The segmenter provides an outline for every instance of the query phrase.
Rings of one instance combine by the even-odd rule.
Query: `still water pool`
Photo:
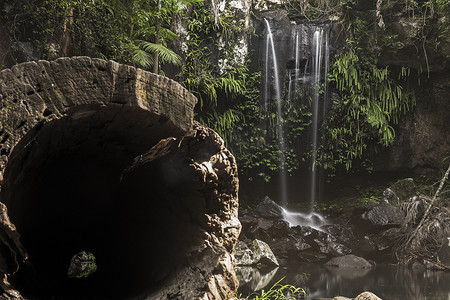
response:
[[[450,300],[450,272],[422,270],[384,265],[378,265],[371,269],[338,269],[315,264],[303,264],[301,265],[292,265],[286,268],[279,268],[264,272],[252,269],[238,270],[238,276],[240,280],[240,292],[244,296],[255,290],[268,289],[279,280],[284,277],[281,283],[304,288],[306,292],[306,299],[331,298],[339,295],[353,298],[364,291],[371,291],[384,300]]]

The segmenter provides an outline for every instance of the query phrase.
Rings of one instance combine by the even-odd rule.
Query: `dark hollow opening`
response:
[[[31,299],[118,299],[131,298],[158,288],[184,264],[186,253],[194,244],[196,232],[193,217],[179,202],[191,195],[189,174],[171,171],[172,164],[161,159],[134,171],[121,180],[124,170],[131,165],[133,159],[148,150],[162,138],[180,133],[166,118],[159,118],[139,109],[87,107],[73,112],[68,117],[48,123],[28,134],[15,149],[7,166],[1,196],[8,208],[11,219],[21,236],[22,243],[29,254],[29,264],[23,266],[13,278],[15,286]],[[86,278],[68,278],[67,273],[71,257],[81,251],[88,251],[96,255],[97,271]]]

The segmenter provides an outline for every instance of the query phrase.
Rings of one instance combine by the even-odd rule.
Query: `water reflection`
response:
[[[240,289],[241,293],[245,293],[248,294],[254,291],[258,291],[265,288],[272,280],[277,273],[278,267],[271,269],[261,270],[257,268],[250,266],[236,266],[236,274],[239,281]]]
[[[258,284],[248,285],[249,279],[252,275],[247,272],[246,282],[242,288],[240,286],[240,292],[245,295],[252,291],[269,288],[282,277],[286,277],[281,284],[291,284],[305,289],[307,294],[307,299],[324,298],[332,298],[339,295],[349,297],[354,297],[364,291],[371,291],[383,299],[392,300],[402,300],[406,299],[425,300],[450,300],[450,273],[446,272],[412,269],[383,265],[379,265],[371,269],[342,269],[326,267],[322,265],[312,264],[304,264],[297,266],[292,265],[287,268],[279,268],[273,276],[271,280],[263,280],[268,283],[264,286],[260,280]],[[256,275],[257,278],[262,275]]]

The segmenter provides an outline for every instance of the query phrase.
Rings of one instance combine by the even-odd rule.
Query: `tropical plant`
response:
[[[283,278],[277,282],[267,291],[264,290],[250,294],[246,299],[259,300],[285,300],[303,298],[305,297],[306,293],[304,289],[295,287],[295,286],[287,284],[282,286],[281,281],[285,279]]]
[[[169,29],[172,24],[175,15],[181,18],[188,18],[187,11],[189,6],[202,2],[203,0],[148,0],[143,2],[148,4],[144,6],[149,11],[148,16],[148,21],[150,25],[144,37],[151,37],[153,41],[136,39],[135,53],[133,58],[142,65],[146,67],[153,66],[153,72],[158,73],[160,64],[170,63],[179,66],[181,65],[181,57],[173,51],[167,48],[167,41],[173,41],[179,37]]]
[[[129,1],[121,0],[112,1],[102,0],[89,1],[49,0],[20,0],[16,1],[6,0],[8,13],[1,17],[8,26],[12,43],[25,40],[29,40],[39,48],[41,58],[53,58],[58,56],[79,55],[86,55],[128,63],[133,63],[146,69],[153,67],[153,71],[158,72],[160,64],[168,64],[181,65],[181,57],[169,48],[169,43],[178,38],[176,34],[170,30],[174,20],[174,15],[178,18],[186,18],[187,6],[203,0],[133,0]],[[31,37],[24,34],[32,32]]]
[[[335,97],[333,106],[330,111],[329,116],[323,125],[322,130],[323,142],[318,151],[318,161],[324,168],[333,169],[338,165],[344,165],[347,170],[351,168],[354,161],[358,160],[362,166],[371,166],[367,159],[370,153],[381,147],[388,147],[394,141],[395,135],[394,125],[398,123],[400,116],[411,110],[415,104],[415,97],[413,92],[408,89],[407,80],[410,74],[410,69],[403,66],[396,77],[388,66],[384,67],[377,66],[376,53],[365,53],[360,46],[361,42],[348,40],[346,52],[336,55],[328,78],[339,92],[339,97]]]
[[[196,3],[193,7],[191,16],[187,22],[188,32],[184,42],[185,48],[185,59],[179,77],[181,84],[198,97],[199,103],[197,107],[196,117],[199,121],[215,130],[229,143],[233,135],[233,129],[237,123],[244,121],[244,116],[238,108],[239,104],[238,99],[244,95],[248,71],[247,62],[236,61],[236,49],[230,46],[241,28],[236,28],[229,15],[223,13],[217,20],[204,3]],[[224,38],[231,42],[224,42]],[[218,56],[220,65],[217,64]]]

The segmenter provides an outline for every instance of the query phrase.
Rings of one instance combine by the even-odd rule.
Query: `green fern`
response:
[[[198,118],[200,122],[216,131],[224,140],[226,144],[232,139],[233,129],[238,122],[244,121],[244,116],[242,112],[237,110],[233,108],[229,108],[223,112],[218,112],[217,110],[213,110],[212,113],[208,113],[205,118],[200,116]]]
[[[364,160],[364,155],[370,145],[378,144],[384,147],[391,145],[395,137],[395,132],[393,125],[397,124],[401,115],[412,109],[415,104],[415,97],[413,93],[403,88],[402,81],[406,81],[409,75],[409,69],[404,67],[400,70],[397,81],[393,79],[391,70],[387,67],[380,68],[376,64],[376,59],[357,54],[358,49],[353,46],[353,42],[349,41],[347,52],[337,55],[329,77],[340,93],[340,98],[334,100],[340,103],[332,107],[330,116],[323,125],[324,143],[319,150],[321,158],[320,163],[326,168],[332,168],[340,164],[345,165],[347,170],[351,168],[354,160]]]
[[[134,50],[135,52],[133,58],[138,63],[146,67],[153,65],[153,59],[149,59],[150,54],[152,54],[156,52],[159,53],[159,58],[162,64],[169,63],[178,66],[182,65],[182,60],[180,56],[173,51],[161,44],[157,44],[142,40],[136,40],[136,45],[137,43],[138,48]],[[148,56],[145,56],[142,51],[142,50],[148,54]]]
[[[134,50],[134,53],[132,58],[134,62],[145,68],[150,68],[152,65],[153,67],[153,56],[149,53],[143,50],[136,47]]]

